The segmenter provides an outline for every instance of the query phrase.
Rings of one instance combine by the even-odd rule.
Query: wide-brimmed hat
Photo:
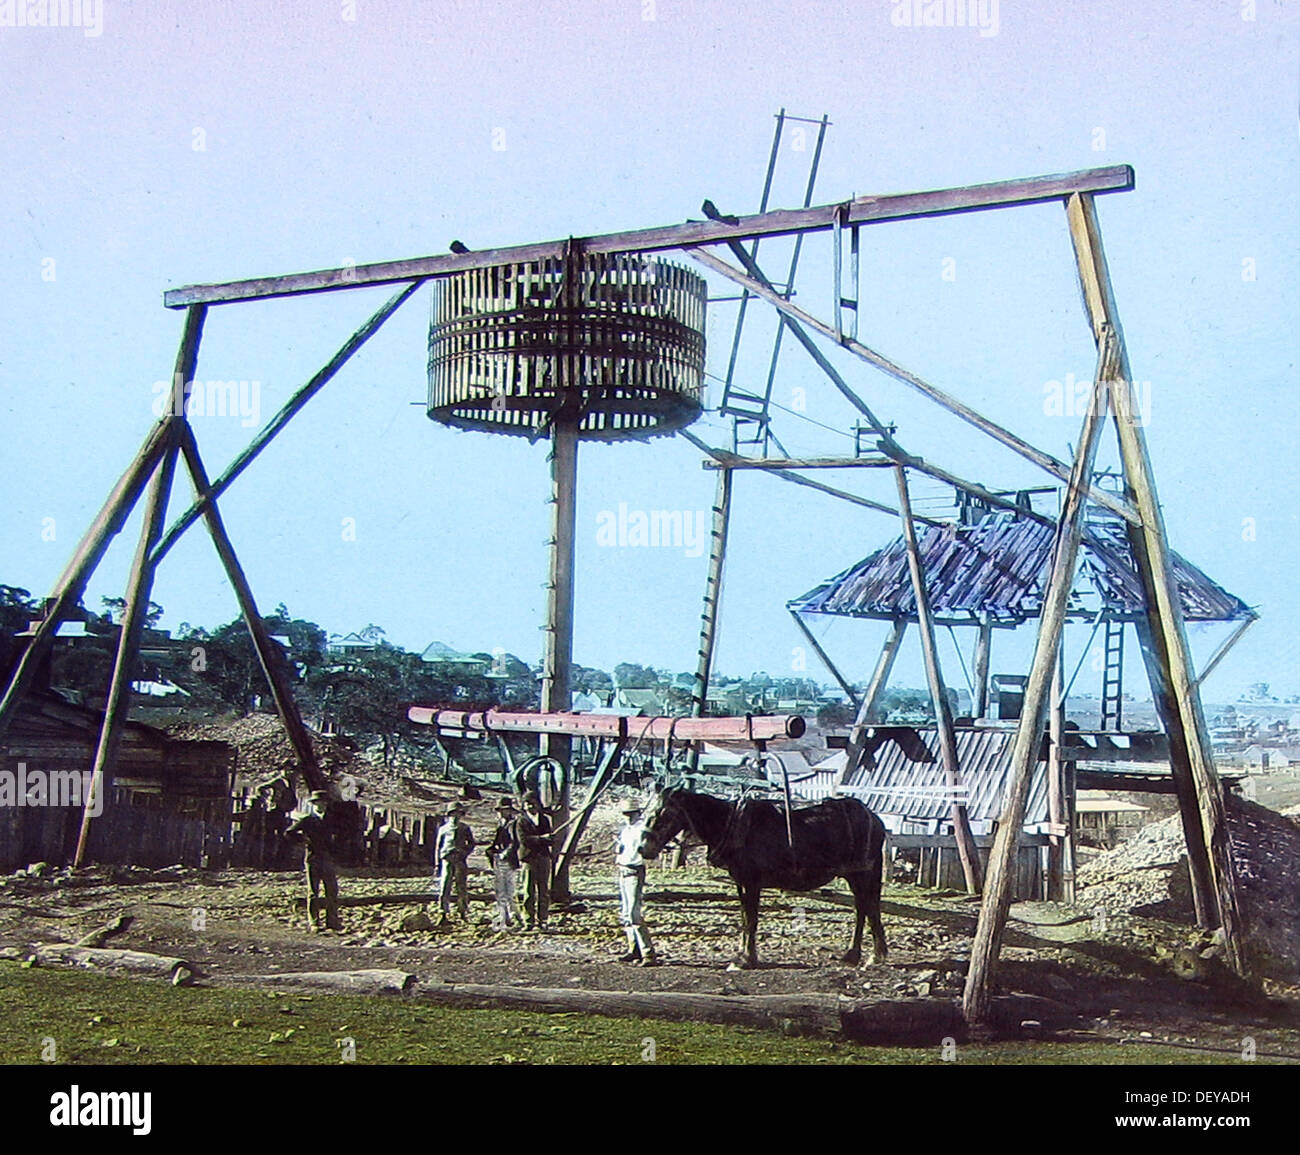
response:
[[[643,812],[644,807],[640,801],[634,798],[629,798],[622,803],[620,807],[620,812],[626,814]]]
[[[445,813],[449,816],[456,814],[463,814],[465,811],[465,806],[459,802],[453,802],[447,806]]]
[[[502,797],[497,803],[496,808],[499,811],[514,811],[515,807],[514,801],[510,798],[506,797]]]

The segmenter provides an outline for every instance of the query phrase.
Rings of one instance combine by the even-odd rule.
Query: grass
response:
[[[336,1064],[343,1061],[344,1040],[354,1040],[356,1062],[367,1064],[644,1064],[943,1064],[939,1048],[869,1048],[823,1039],[786,1037],[750,1029],[702,1023],[443,1008],[403,999],[273,993],[243,989],[186,988],[74,970],[30,968],[0,961],[0,1064],[41,1063],[44,1040],[54,1040],[54,1062],[87,1064]],[[1032,1043],[959,1046],[956,1061],[968,1064],[1176,1064],[1224,1062],[1229,1056],[1145,1045]]]

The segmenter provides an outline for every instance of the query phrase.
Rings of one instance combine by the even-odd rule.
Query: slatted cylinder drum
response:
[[[691,423],[701,413],[705,346],[706,284],[699,275],[671,263],[635,254],[596,254],[475,269],[441,279],[434,285],[429,345],[429,417],[443,423],[468,429],[536,437],[559,425],[576,426],[579,438],[605,441],[646,438],[675,431]]]

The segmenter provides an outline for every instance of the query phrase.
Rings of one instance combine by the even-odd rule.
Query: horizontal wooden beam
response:
[[[790,483],[813,489],[856,505],[894,516],[898,516],[898,510],[891,506],[825,484],[784,469],[770,471],[771,475]],[[680,430],[680,434],[703,452],[709,455],[722,465],[748,460],[733,453],[712,447],[687,430]],[[945,523],[917,514],[915,519],[928,525],[939,525]]]
[[[895,464],[891,458],[880,456],[865,456],[852,458],[818,458],[806,459],[784,458],[764,458],[760,459],[740,458],[726,462],[708,461],[701,463],[704,469],[750,469],[769,470],[796,469],[887,468]]]
[[[449,274],[497,265],[562,258],[571,243],[586,253],[605,254],[654,251],[832,229],[838,217],[841,225],[865,224],[1025,205],[1066,198],[1073,194],[1130,191],[1135,185],[1131,166],[1119,166],[940,190],[862,197],[840,204],[768,212],[719,221],[707,220],[564,241],[555,241],[463,253],[453,253],[229,282],[192,285],[166,291],[163,303],[169,308],[180,308],[199,303],[216,304],[349,289]]]
[[[411,706],[408,711],[409,721],[467,733],[522,733],[566,735],[640,741],[674,739],[680,741],[709,740],[761,741],[802,736],[807,725],[799,715],[770,715],[735,717],[644,717],[556,712],[548,713],[500,712],[494,710],[469,712],[432,707]]]

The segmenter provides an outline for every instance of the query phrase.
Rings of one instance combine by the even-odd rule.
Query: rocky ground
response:
[[[632,991],[687,991],[716,994],[834,993],[859,998],[957,998],[961,991],[978,904],[964,895],[888,886],[883,911],[891,955],[885,964],[851,969],[838,962],[851,929],[848,892],[842,888],[805,895],[767,893],[760,926],[760,970],[736,969],[738,905],[726,876],[706,866],[652,868],[647,886],[651,928],[666,965],[648,970],[616,961],[625,944],[618,928],[613,880],[604,865],[581,865],[574,871],[574,905],[554,914],[548,933],[501,932],[492,923],[486,866],[475,859],[470,920],[440,930],[429,917],[429,879],[423,875],[354,875],[343,880],[345,931],[312,935],[305,930],[299,877],[292,874],[94,868],[78,874],[48,869],[0,880],[0,946],[23,948],[37,941],[70,941],[124,912],[136,919],[112,945],[184,957],[208,975],[396,966],[430,980]],[[1233,1050],[1246,1033],[1268,1054],[1300,1056],[1300,988],[1269,980],[1262,995],[1176,977],[1172,962],[1198,935],[1184,923],[1114,911],[1104,919],[1058,903],[1027,903],[1014,906],[1003,953],[1002,988],[1039,995],[1071,1009],[1085,1034]],[[613,822],[611,806],[598,815],[598,829]]]
[[[1300,825],[1293,819],[1257,803],[1229,796],[1227,810],[1248,941],[1260,972],[1283,983],[1300,983]],[[1148,826],[1113,851],[1096,856],[1078,869],[1078,905],[1096,915],[1118,912],[1155,916],[1190,925],[1193,911],[1181,819],[1176,815]]]

